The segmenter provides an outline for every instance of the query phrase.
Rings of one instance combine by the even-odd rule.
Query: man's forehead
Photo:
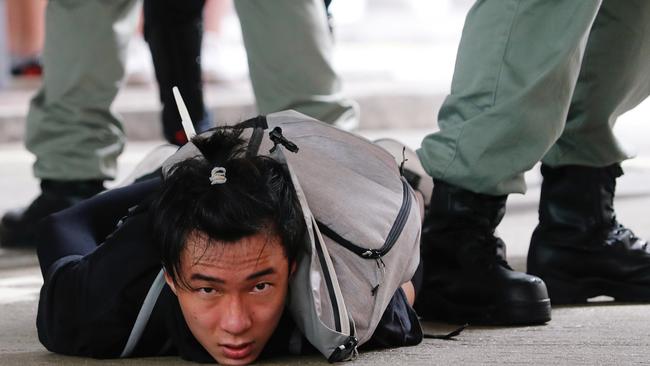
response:
[[[279,239],[276,235],[262,234],[253,235],[234,242],[223,242],[211,240],[204,236],[200,236],[195,234],[188,241],[183,252],[183,258],[184,264],[193,266],[219,268],[228,269],[242,269],[277,261],[285,258],[284,250]]]

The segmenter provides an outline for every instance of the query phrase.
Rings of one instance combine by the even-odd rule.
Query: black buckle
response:
[[[270,150],[270,154],[274,152],[279,144],[283,146],[288,150],[294,153],[297,153],[299,149],[297,145],[285,138],[282,134],[282,129],[279,127],[275,127],[269,134],[269,136],[274,145]]]

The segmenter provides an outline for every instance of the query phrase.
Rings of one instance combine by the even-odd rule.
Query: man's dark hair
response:
[[[255,234],[266,232],[280,237],[284,252],[290,264],[296,260],[304,241],[305,225],[300,204],[289,174],[282,164],[268,157],[245,155],[245,141],[241,136],[243,130],[235,126],[215,128],[210,135],[193,137],[192,143],[196,145],[203,155],[180,162],[173,166],[169,175],[164,179],[160,190],[152,205],[153,238],[160,249],[163,266],[176,284],[185,285],[183,279],[179,278],[181,255],[189,236],[197,232],[207,236],[206,246],[215,240],[227,244]],[[226,182],[222,184],[212,184],[210,177],[214,167],[226,168]]]

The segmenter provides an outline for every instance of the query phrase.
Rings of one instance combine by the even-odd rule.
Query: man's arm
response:
[[[158,181],[147,181],[103,194],[51,217],[44,222],[39,249],[39,257],[44,273],[44,281],[39,302],[37,321],[39,340],[48,350],[63,354],[104,358],[118,357],[125,344],[143,300],[153,279],[160,270],[160,256],[151,240],[149,230],[149,212],[145,211],[133,215],[115,230],[115,223],[134,205],[156,189]]]
[[[45,218],[37,227],[38,256],[44,278],[52,264],[59,259],[71,255],[86,255],[95,249],[110,233],[114,231],[119,220],[128,214],[130,208],[140,203],[154,192],[160,184],[160,179],[153,179],[133,184],[122,188],[111,190],[82,202],[72,207]]]

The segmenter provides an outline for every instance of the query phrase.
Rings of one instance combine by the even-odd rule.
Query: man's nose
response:
[[[251,317],[244,301],[241,296],[235,295],[229,297],[224,314],[221,319],[222,329],[230,334],[237,335],[242,334],[250,328],[252,324]]]

